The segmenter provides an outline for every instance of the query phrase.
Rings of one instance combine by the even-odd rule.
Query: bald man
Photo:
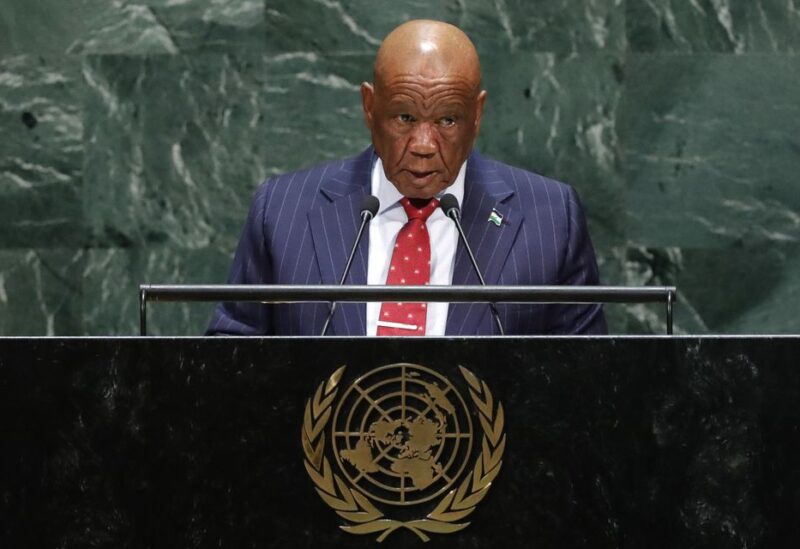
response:
[[[357,156],[270,179],[257,190],[236,254],[229,279],[230,284],[338,284],[360,223],[359,210],[365,196],[375,195],[381,205],[356,253],[347,284],[467,285],[480,283],[453,223],[438,206],[440,197],[451,193],[461,205],[463,229],[487,284],[514,285],[597,285],[599,272],[576,191],[569,186],[484,157],[473,150],[488,93],[482,89],[478,54],[468,37],[455,26],[435,21],[410,21],[393,30],[382,43],[375,60],[373,82],[361,85],[362,106],[373,144]],[[342,304],[336,309],[328,335],[495,335],[497,329],[487,304],[407,303]],[[330,309],[328,304],[263,305],[225,302],[217,307],[207,333],[243,335],[320,335]],[[548,305],[510,304],[496,306],[506,334],[601,334],[607,331],[602,309],[597,305]]]

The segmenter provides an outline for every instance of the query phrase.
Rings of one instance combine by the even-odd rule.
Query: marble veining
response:
[[[739,54],[747,52],[797,53],[800,43],[800,6],[793,0],[755,0],[746,2],[738,0],[683,1],[679,0],[628,0],[626,4],[626,23],[631,47],[637,51],[676,51],[693,52],[712,51]]]

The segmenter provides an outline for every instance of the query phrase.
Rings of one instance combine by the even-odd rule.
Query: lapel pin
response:
[[[492,223],[496,226],[501,226],[503,219],[502,215],[498,213],[495,209],[493,209],[488,219],[488,221]]]

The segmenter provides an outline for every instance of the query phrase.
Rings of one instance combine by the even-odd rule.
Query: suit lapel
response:
[[[497,284],[504,264],[523,221],[522,211],[513,199],[514,191],[480,155],[473,153],[468,162],[465,180],[465,191],[462,209],[462,224],[468,241],[487,284],[492,285]],[[446,329],[446,335],[472,335],[476,334],[489,310],[488,306],[481,304],[450,304]],[[460,241],[456,251],[453,285],[478,285],[479,281],[463,245]],[[503,219],[499,226],[489,220],[493,210]]]
[[[332,174],[321,184],[320,191],[324,196],[321,205],[308,214],[317,262],[323,284],[339,284],[351,248],[355,240],[360,222],[359,209],[364,196],[369,194],[373,153],[371,147],[351,162],[344,162],[340,170]],[[334,335],[364,335],[366,331],[366,305],[362,303],[340,303],[334,316],[330,333]],[[369,233],[365,231],[354,257],[350,273],[344,284],[351,285],[362,285],[367,283],[367,258],[369,247]]]

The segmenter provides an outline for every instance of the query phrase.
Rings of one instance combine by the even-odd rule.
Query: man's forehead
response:
[[[432,99],[438,97],[460,99],[467,99],[473,97],[479,89],[471,79],[462,75],[452,75],[431,77],[410,73],[402,73],[383,81],[377,85],[377,92],[385,95],[390,99],[401,98],[418,95],[428,97]]]

